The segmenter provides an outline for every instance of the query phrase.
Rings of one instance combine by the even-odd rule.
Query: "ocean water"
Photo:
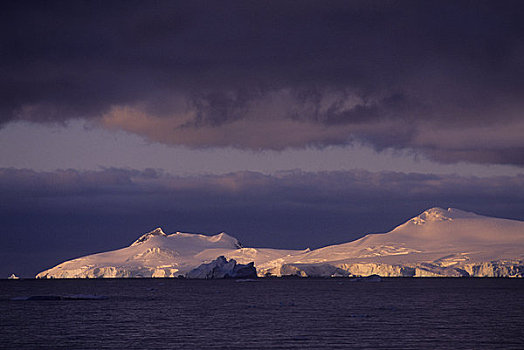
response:
[[[380,282],[353,282],[347,279],[263,279],[254,281],[212,280],[205,281],[168,279],[36,280],[0,281],[0,349],[524,349],[524,280],[504,279],[424,279],[384,279]]]

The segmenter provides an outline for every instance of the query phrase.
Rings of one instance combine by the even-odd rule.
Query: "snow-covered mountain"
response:
[[[338,274],[394,276],[517,276],[524,277],[524,222],[519,221],[486,217],[451,208],[446,210],[439,208],[432,208],[413,218],[389,232],[382,234],[370,234],[353,242],[321,248],[294,258],[288,258],[279,273],[295,273],[308,276],[317,275]]]
[[[301,251],[291,251],[272,249],[263,249],[243,248],[237,239],[224,233],[211,236],[178,232],[168,235],[163,232],[160,227],[143,235],[129,246],[118,250],[95,254],[67,261],[38,274],[36,278],[86,278],[109,277],[172,277],[185,276],[203,264],[209,263],[221,256],[225,256],[229,258],[240,257],[242,261],[234,259],[243,265],[253,261],[265,264],[272,260],[284,257],[288,255],[301,253]]]
[[[240,264],[254,263],[259,276],[273,275],[277,276],[288,275],[311,276],[317,277],[367,275],[376,274],[383,276],[497,276],[524,277],[524,222],[486,217],[455,209],[431,208],[385,234],[370,234],[352,242],[311,250],[287,250],[260,248],[245,248],[234,238],[224,233],[213,236],[183,233],[165,234],[160,228],[145,234],[128,247],[113,251],[91,255],[65,262],[38,274],[36,278],[128,277],[156,277],[201,276],[191,271],[200,271],[220,256],[234,260]]]

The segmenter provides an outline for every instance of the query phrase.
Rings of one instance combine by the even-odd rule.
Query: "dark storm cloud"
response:
[[[166,232],[185,231],[211,234],[225,231],[236,237],[248,246],[261,246],[283,248],[314,248],[330,244],[350,241],[370,232],[386,232],[430,207],[454,207],[487,215],[524,220],[524,176],[483,178],[386,172],[378,173],[362,171],[310,173],[300,171],[279,173],[271,176],[252,172],[240,172],[222,175],[187,177],[176,177],[153,170],[140,171],[120,169],[81,172],[73,170],[49,172],[37,172],[29,170],[0,169],[0,217],[3,232],[0,236],[0,277],[13,273],[31,275],[58,262],[78,256],[122,247],[131,243],[143,232],[162,226]]]
[[[519,1],[402,1],[333,1],[328,3],[303,1],[171,2],[154,1],[96,2],[2,2],[1,41],[1,123],[19,119],[60,122],[70,118],[89,118],[109,128],[123,129],[160,142],[198,147],[230,146],[255,149],[278,149],[364,142],[379,150],[386,148],[414,149],[442,162],[471,161],[481,163],[524,164],[524,21],[524,4]]]

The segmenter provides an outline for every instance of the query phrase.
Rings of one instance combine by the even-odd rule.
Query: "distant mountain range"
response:
[[[261,248],[246,248],[241,246],[237,239],[224,233],[212,236],[179,232],[167,235],[159,228],[142,236],[128,247],[112,251],[87,256],[67,261],[38,274],[36,278],[82,278],[211,276],[201,272],[207,266],[219,266],[212,261],[221,261],[220,266],[254,263],[258,276],[275,276],[294,275],[306,277],[341,277],[377,275],[388,277],[445,277],[524,277],[524,222],[520,221],[487,217],[455,209],[432,208],[411,219],[387,233],[368,235],[352,242],[311,250],[288,250]],[[227,260],[216,260],[220,256],[236,261],[227,265]]]

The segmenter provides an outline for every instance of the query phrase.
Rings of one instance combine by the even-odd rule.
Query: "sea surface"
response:
[[[391,278],[376,282],[354,282],[347,279],[263,279],[251,281],[219,280],[140,279],[54,280],[0,280],[0,349],[524,349],[524,280],[467,278]]]

